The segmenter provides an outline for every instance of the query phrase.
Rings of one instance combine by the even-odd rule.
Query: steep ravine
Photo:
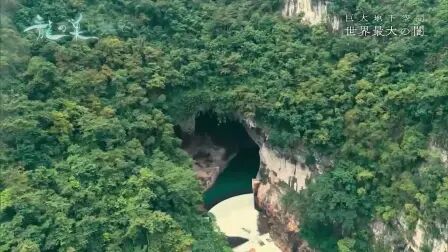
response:
[[[281,206],[281,197],[289,190],[299,191],[305,189],[307,181],[332,163],[329,159],[320,157],[317,153],[311,153],[303,147],[292,150],[287,154],[272,148],[268,143],[268,136],[265,131],[256,125],[254,121],[245,119],[237,115],[232,117],[240,123],[253,141],[258,145],[259,163],[258,173],[253,174],[251,191],[254,193],[255,207],[264,214],[265,221],[269,228],[271,236],[278,247],[286,252],[299,251],[304,251],[308,244],[298,239],[297,235],[300,225],[298,220]],[[232,138],[244,139],[242,131],[231,137],[221,128],[209,124],[208,135],[200,133],[204,123],[190,118],[187,122],[180,123],[184,140],[184,148],[194,159],[194,168],[204,187],[206,204],[213,205],[218,202],[210,202],[208,191],[214,189],[216,180],[220,174],[239,176],[246,173],[232,171],[233,167],[229,167],[226,172],[227,165],[232,162],[238,150],[248,144],[247,141],[239,142],[239,147]],[[239,192],[229,189],[228,195],[221,195],[222,199],[244,193],[245,188]],[[223,134],[227,142],[218,144],[220,137],[209,135],[214,132],[212,128],[219,129],[213,133]],[[312,154],[316,160],[314,165],[305,165],[306,156]],[[223,187],[221,180],[216,187]]]

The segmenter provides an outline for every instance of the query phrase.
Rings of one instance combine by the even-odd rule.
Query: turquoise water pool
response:
[[[209,209],[221,201],[234,196],[253,192],[252,191],[252,178],[255,178],[259,168],[259,157],[258,148],[249,148],[245,149],[242,149],[230,162],[228,166],[220,175],[213,186],[208,190],[203,195],[206,208]]]

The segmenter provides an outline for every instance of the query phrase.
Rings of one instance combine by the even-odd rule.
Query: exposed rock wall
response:
[[[260,129],[256,125],[253,121],[245,120],[245,124],[249,134],[260,147],[260,169],[257,178],[253,180],[253,189],[256,207],[266,215],[268,222],[271,236],[274,240],[277,246],[286,252],[309,251],[307,243],[299,239],[297,235],[300,223],[294,216],[286,211],[281,203],[281,199],[290,189],[298,192],[306,188],[307,181],[320,172],[323,167],[323,159],[317,159],[320,161],[311,167],[305,164],[305,157],[308,153],[303,149],[293,151],[294,155],[290,156],[279,152],[270,147],[267,142],[268,136]]]
[[[425,243],[431,247],[432,248],[432,252],[447,252],[448,250],[448,233],[442,234],[443,237],[440,239],[433,239],[429,237],[426,237],[427,233],[424,228],[424,225],[420,219],[417,224],[417,226],[411,239],[407,240],[407,249],[409,249],[409,251],[413,251],[417,252],[421,251]],[[448,226],[443,229],[448,230]]]
[[[215,182],[221,172],[227,167],[228,163],[236,154],[235,152],[230,152],[225,147],[214,144],[209,136],[200,136],[185,134],[184,137],[183,149],[194,159],[193,168],[204,189],[205,190],[209,189]]]
[[[282,12],[284,17],[290,17],[300,15],[298,14],[303,13],[303,22],[313,25],[318,24],[324,22],[331,24],[333,30],[338,30],[340,23],[339,19],[335,16],[329,16],[327,10],[328,2],[323,0],[285,0],[284,5]]]
[[[258,183],[254,189],[255,199],[255,203],[258,210],[265,214],[269,228],[269,232],[275,243],[282,251],[287,252],[296,251],[298,247],[304,243],[297,237],[298,227],[298,222],[295,217],[284,210],[280,202],[282,196],[286,193],[285,189],[274,184],[266,183]]]
[[[305,164],[298,162],[292,162],[286,158],[277,153],[273,150],[268,147],[264,142],[260,148],[260,162],[262,163],[263,169],[267,176],[269,184],[277,184],[281,182],[285,183],[292,189],[298,192],[306,187],[306,180],[311,178],[313,172]]]
[[[295,16],[301,13],[305,14],[304,15],[303,19],[311,24],[317,24],[323,21],[325,21],[327,13],[327,3],[324,1],[315,1],[315,3],[311,0],[285,0],[284,7],[282,13],[285,17]]]
[[[428,232],[426,232],[423,222],[419,219],[415,230],[407,230],[406,225],[404,222],[404,218],[399,218],[395,223],[394,228],[389,227],[381,221],[374,221],[371,225],[376,242],[393,251],[418,252],[422,251],[425,246],[430,247],[432,252],[448,252],[448,233],[442,233],[442,238],[436,239],[427,236]],[[448,227],[441,227],[441,229],[448,230]]]

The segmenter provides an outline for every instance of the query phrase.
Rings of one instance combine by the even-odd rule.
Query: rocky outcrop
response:
[[[416,229],[414,230],[412,238],[407,240],[407,245],[406,249],[417,252],[422,250],[422,248],[426,245],[431,248],[432,248],[432,252],[444,252],[448,251],[448,233],[441,234],[443,237],[439,239],[434,239],[430,237],[427,237],[428,232],[425,230],[423,222],[420,219],[417,224]],[[442,230],[448,230],[448,227],[443,227]]]
[[[327,13],[327,5],[326,1],[301,0],[285,0],[284,7],[282,13],[285,17],[289,17],[299,15],[297,14],[304,13],[303,20],[308,22],[311,24],[317,24],[323,21],[325,21]]]
[[[448,169],[448,147],[442,146],[444,145],[440,143],[434,139],[432,139],[429,144],[429,150],[440,159],[440,160]]]
[[[273,184],[285,183],[292,189],[298,192],[306,187],[306,181],[311,178],[313,173],[309,167],[302,162],[293,162],[282,156],[280,154],[269,148],[267,144],[264,142],[260,148],[260,160],[262,164],[262,172],[266,175],[268,183]]]
[[[288,191],[293,190],[297,192],[306,188],[307,181],[311,179],[317,174],[319,174],[324,167],[329,164],[329,160],[322,158],[316,158],[317,162],[312,165],[306,165],[306,155],[310,155],[309,151],[304,148],[297,148],[288,155],[274,149],[267,144],[268,137],[262,130],[258,128],[254,122],[249,120],[245,120],[245,124],[249,134],[260,147],[260,169],[257,178],[253,180],[253,189],[256,207],[265,214],[268,221],[269,231],[277,246],[286,252],[304,251],[308,251],[307,243],[299,239],[298,234],[300,224],[294,215],[285,210],[281,203],[281,199]],[[313,155],[318,156],[315,152]]]
[[[224,170],[230,160],[234,157],[236,153],[228,151],[225,147],[215,144],[208,135],[202,135],[186,134],[183,138],[183,149],[194,159],[193,168],[204,189],[205,190],[209,189],[215,182],[220,173]]]
[[[393,228],[378,220],[372,223],[371,226],[375,239],[376,243],[381,245],[381,247],[386,248],[391,251],[420,252],[425,247],[429,249],[433,252],[444,252],[448,251],[448,232],[442,232],[442,237],[438,238],[429,237],[429,232],[426,231],[424,223],[420,220],[418,220],[415,230],[408,230],[402,216],[394,222]],[[439,227],[440,230],[448,230],[448,227]]]
[[[292,190],[298,192],[306,188],[308,181],[318,174],[322,172],[324,168],[332,165],[330,160],[310,151],[305,147],[301,146],[287,152],[277,150],[269,145],[268,141],[269,135],[253,121],[234,114],[234,119],[241,121],[250,137],[259,147],[260,167],[257,177],[252,183],[255,205],[264,217],[263,223],[267,224],[270,235],[277,246],[286,252],[307,251],[307,243],[299,239],[298,234],[300,224],[296,217],[285,209],[281,202],[283,195]],[[208,135],[195,135],[195,126],[194,119],[182,122],[179,126],[183,134],[183,149],[187,151],[194,161],[193,167],[205,190],[211,187],[219,175],[225,168],[237,151],[215,144]],[[312,156],[312,164],[307,163],[307,157]]]
[[[323,0],[285,0],[284,5],[282,12],[284,17],[289,17],[296,16],[302,13],[303,14],[302,21],[311,25],[319,24],[320,23],[325,22],[329,23],[334,31],[339,29],[340,21],[336,16],[329,16],[327,10],[328,2]]]
[[[294,215],[291,214],[284,210],[283,206],[281,204],[281,197],[286,193],[285,189],[274,184],[255,182],[254,192],[255,196],[255,204],[260,211],[264,214],[267,221],[269,232],[275,243],[282,251],[287,252],[297,251],[298,247],[306,248],[307,244],[299,239],[297,235],[299,230],[298,227],[299,224]],[[299,251],[305,251],[304,249]]]

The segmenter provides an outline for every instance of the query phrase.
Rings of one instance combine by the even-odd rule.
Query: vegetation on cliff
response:
[[[448,115],[448,1],[391,1],[380,6],[373,0],[360,1],[334,0],[334,10],[341,14],[351,12],[425,14],[426,37],[359,38],[329,32],[325,25],[310,27],[302,24],[296,19],[284,19],[278,14],[283,1],[248,0],[240,1],[142,0],[86,1],[82,0],[22,1],[3,1],[1,20],[0,109],[0,251],[188,251],[228,251],[223,235],[213,232],[213,225],[198,208],[201,203],[201,190],[190,168],[191,163],[173,132],[173,123],[202,109],[211,109],[222,114],[237,112],[256,121],[269,131],[271,145],[287,150],[301,143],[335,158],[335,166],[314,181],[299,195],[291,194],[284,198],[289,210],[301,217],[301,237],[309,241],[310,245],[323,251],[359,251],[372,249],[372,232],[368,225],[375,218],[391,224],[402,214],[411,230],[419,219],[424,220],[435,237],[448,222],[448,171],[427,147],[432,138],[438,146],[446,146]],[[83,29],[101,38],[97,41],[36,41],[36,35],[22,33],[37,14],[56,23],[76,17],[80,13],[84,14]]]

